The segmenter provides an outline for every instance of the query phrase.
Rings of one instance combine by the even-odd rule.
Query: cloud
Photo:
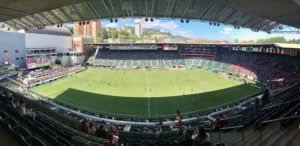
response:
[[[114,28],[118,27],[118,24],[114,22],[115,23],[109,23],[104,26],[106,27]]]
[[[134,19],[134,23],[138,23],[142,22],[142,21],[139,17],[138,19]]]
[[[190,30],[183,30],[177,29],[175,30],[171,30],[171,33],[175,35],[186,37],[191,37],[191,35],[192,31]]]
[[[136,20],[135,22],[139,22],[141,23],[143,28],[152,28],[157,27],[161,29],[168,30],[173,30],[178,28],[178,26],[174,21],[166,22],[161,22],[160,20],[156,19],[155,18],[153,22],[147,21],[149,22],[141,21]]]
[[[161,23],[160,26],[161,28],[165,29],[174,30],[172,29],[177,29],[178,27],[178,25],[173,21],[169,21],[171,22]]]
[[[227,27],[223,27],[225,28],[221,31],[219,32],[224,35],[228,35],[232,34],[233,30],[233,28]]]
[[[127,22],[132,19],[128,18],[117,18],[122,22]]]

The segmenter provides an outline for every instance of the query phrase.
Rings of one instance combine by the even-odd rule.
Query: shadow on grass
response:
[[[117,115],[123,117],[155,118],[159,115],[175,115],[176,110],[180,110],[184,113],[188,113],[196,111],[206,110],[210,108],[215,107],[229,103],[232,103],[243,98],[260,92],[260,89],[253,87],[249,85],[244,84],[241,85],[219,90],[203,93],[187,95],[177,96],[148,98],[142,97],[126,97],[112,96],[93,93],[83,91],[70,88],[61,94],[54,99],[65,104],[71,106],[82,109],[92,112],[105,114],[112,115]],[[149,104],[150,110],[148,107]]]

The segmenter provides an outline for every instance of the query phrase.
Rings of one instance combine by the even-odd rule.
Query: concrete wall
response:
[[[59,52],[67,52],[68,49],[72,49],[72,37],[70,36],[61,36],[55,35],[41,34],[27,33],[26,32],[25,37],[26,48],[56,48],[56,51]]]
[[[60,61],[62,66],[68,66],[79,65],[77,64],[83,65],[85,61],[85,57],[84,55],[76,56],[77,55],[73,56],[72,55],[70,56],[64,55],[62,56],[58,56],[56,59]]]
[[[8,55],[10,59],[9,62],[13,63],[17,65],[21,68],[25,67],[26,52],[25,49],[25,35],[24,33],[6,32],[0,32],[0,64],[6,63],[5,62]]]
[[[10,62],[20,66],[20,68],[25,68],[26,66],[26,48],[56,48],[57,53],[65,53],[70,51],[68,50],[73,48],[72,44],[73,41],[71,36],[61,36],[55,35],[39,34],[27,33],[5,32],[0,32],[0,64],[6,63],[6,59],[8,55],[10,59]],[[59,57],[53,56],[54,61],[56,59],[60,60],[63,66],[70,66],[75,64],[79,64],[83,65],[85,60],[85,59],[84,55],[76,56],[78,55],[74,55],[70,54],[72,55],[68,55],[58,56]]]

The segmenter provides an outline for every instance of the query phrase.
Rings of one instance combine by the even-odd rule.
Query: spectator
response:
[[[107,131],[108,130],[104,129],[103,125],[101,125],[97,128],[96,133],[97,137],[102,138],[106,138],[107,136]]]
[[[260,101],[258,98],[255,98],[255,111],[259,110],[261,106]]]
[[[93,136],[96,132],[96,129],[93,123],[90,123],[89,126],[88,132],[89,134],[93,134]]]
[[[114,125],[112,125],[111,124],[109,133],[112,133],[115,140],[118,141],[119,137],[118,132]]]
[[[210,138],[208,133],[206,133],[203,127],[200,127],[196,129],[195,130],[192,136],[193,141],[193,145],[196,146],[203,146],[210,145]]]
[[[111,133],[109,133],[107,137],[108,140],[103,141],[102,145],[105,146],[118,146],[118,142],[114,139],[114,135]]]
[[[80,131],[88,133],[89,131],[89,125],[87,119],[84,119],[80,124]]]
[[[7,105],[8,108],[13,110],[16,109],[16,105],[13,97],[9,97]]]
[[[212,126],[213,130],[216,131],[220,129],[221,127],[221,123],[220,118],[216,118],[216,119]]]
[[[268,89],[266,89],[263,94],[262,97],[261,101],[262,99],[262,105],[264,106],[269,103],[270,94]]]
[[[178,122],[177,127],[178,125],[178,131],[180,131],[182,127],[182,118],[181,114],[179,110],[177,110],[177,118]]]
[[[160,137],[162,132],[163,119],[162,119],[160,115],[158,117],[158,122],[156,132],[158,137]]]
[[[184,132],[183,137],[183,139],[179,141],[179,145],[182,146],[193,146],[193,140],[191,134],[188,132]]]
[[[26,108],[26,104],[22,99],[19,103],[18,108],[17,106],[17,111],[19,115],[23,117],[24,115],[25,117],[27,113]]]
[[[229,123],[229,119],[222,113],[220,116],[220,126],[222,127],[228,124]]]
[[[34,119],[35,119],[36,115],[36,113],[32,111],[32,109],[26,107],[26,103],[22,100],[17,104],[16,110],[18,114],[22,117],[26,116],[27,117]]]

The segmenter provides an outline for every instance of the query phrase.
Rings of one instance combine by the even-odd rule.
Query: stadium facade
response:
[[[25,67],[26,51],[25,34],[23,33],[5,32],[0,32],[0,50],[1,54],[0,63],[3,64],[4,64],[9,61],[21,67]]]
[[[50,26],[43,29],[32,28],[30,29],[22,30],[18,32],[0,32],[0,38],[1,36],[0,42],[1,46],[0,48],[2,53],[1,60],[0,59],[1,64],[10,63],[15,64],[19,66],[19,68],[23,68],[27,67],[26,61],[29,56],[33,54],[26,54],[27,50],[38,50],[36,49],[45,50],[51,48],[55,49],[56,55],[48,54],[44,52],[39,54],[35,54],[36,58],[42,58],[42,56],[51,56],[53,60],[59,60],[63,66],[66,66],[76,64],[83,64],[84,58],[82,54],[81,50],[73,50],[73,38],[71,34],[67,28],[58,28],[54,26]]]

